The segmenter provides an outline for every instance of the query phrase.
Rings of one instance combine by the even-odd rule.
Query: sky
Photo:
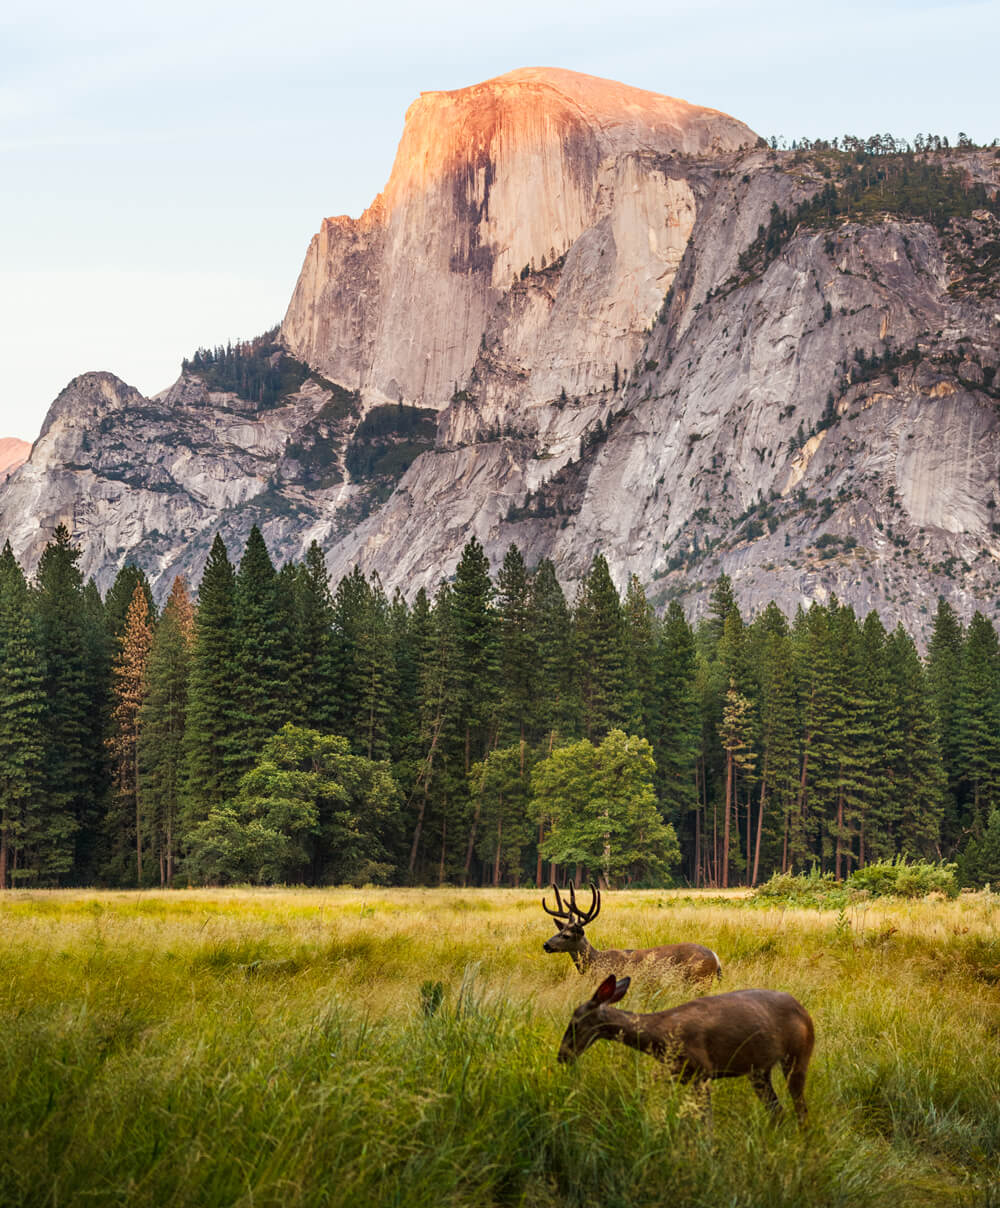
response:
[[[602,76],[726,111],[766,136],[827,138],[846,133],[967,134],[979,143],[1000,137],[996,49],[1000,42],[1000,3],[847,2],[618,0],[506,0],[494,5],[438,0],[369,3],[178,0],[157,7],[138,1],[3,0],[0,20],[0,435],[35,439],[51,401],[76,374],[107,369],[148,395],[168,387],[193,350],[259,334],[282,320],[310,238],[325,215],[360,214],[387,180],[408,104],[422,91],[463,87],[523,66],[558,66]]]

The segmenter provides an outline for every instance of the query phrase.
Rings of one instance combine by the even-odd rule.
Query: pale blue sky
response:
[[[728,0],[623,0],[619,2],[511,0],[495,5],[435,0],[416,6],[397,3],[175,1],[168,6],[101,0],[91,4],[6,0],[0,14],[0,434],[34,439],[50,401],[76,373],[108,369],[148,394],[166,387],[193,348],[257,334],[282,318],[308,242],[324,215],[361,212],[387,179],[407,105],[423,90],[461,87],[524,65],[558,66],[600,75],[728,111],[764,135],[826,137],[846,133],[968,133],[978,142],[1000,137],[996,47],[1000,44],[1000,3],[845,3],[833,6],[766,0],[752,5]]]

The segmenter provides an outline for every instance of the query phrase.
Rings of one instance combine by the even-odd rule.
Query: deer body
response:
[[[600,891],[592,885],[592,903],[588,910],[579,909],[575,901],[575,890],[570,886],[570,903],[564,907],[558,889],[553,885],[558,906],[556,910],[550,910],[543,899],[543,909],[559,921],[559,931],[542,945],[547,953],[568,952],[581,975],[592,969],[605,972],[643,966],[650,968],[675,968],[691,979],[722,978],[721,962],[715,952],[700,944],[687,942],[640,949],[596,949],[586,938],[583,927],[597,917],[600,909]]]
[[[593,997],[575,1011],[561,1043],[558,1056],[561,1062],[571,1061],[598,1039],[617,1040],[652,1056],[683,1082],[696,1082],[706,1087],[712,1079],[747,1076],[761,1101],[773,1114],[781,1111],[771,1080],[771,1069],[780,1063],[799,1119],[805,1119],[804,1083],[814,1043],[814,1029],[810,1016],[795,998],[786,993],[762,989],[749,989],[697,999],[661,1012],[641,1014],[618,1010],[613,1004],[620,1000],[628,989],[630,978],[617,981],[612,974],[599,986]]]

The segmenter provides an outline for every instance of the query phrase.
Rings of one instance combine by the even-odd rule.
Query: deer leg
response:
[[[798,1066],[794,1059],[787,1059],[781,1063],[788,1088],[800,1125],[805,1123],[807,1112],[807,1107],[804,1095],[806,1072]]]
[[[778,1118],[781,1113],[781,1106],[772,1083],[770,1070],[755,1070],[750,1073],[749,1078],[752,1086],[758,1097],[767,1109],[772,1118]]]

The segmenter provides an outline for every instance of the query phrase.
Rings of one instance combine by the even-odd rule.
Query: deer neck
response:
[[[579,973],[584,974],[596,961],[600,954],[598,949],[596,949],[584,938],[579,949],[571,952],[572,959]]]
[[[665,1039],[661,1032],[650,1029],[643,1021],[643,1016],[637,1013],[623,1011],[611,1006],[605,1006],[601,1008],[600,1038],[618,1041],[638,1050],[658,1056],[664,1051]]]

